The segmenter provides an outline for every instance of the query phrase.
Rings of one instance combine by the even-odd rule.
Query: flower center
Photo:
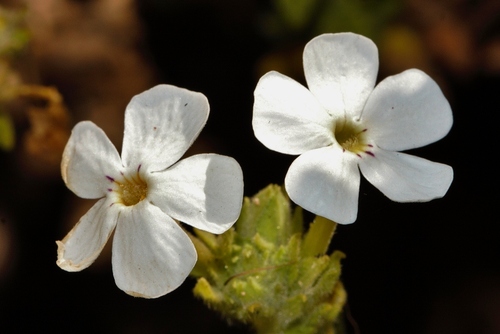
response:
[[[352,121],[346,121],[340,124],[338,122],[335,126],[334,135],[337,141],[344,151],[348,151],[360,156],[360,153],[366,153],[372,155],[374,155],[368,150],[373,146],[367,143],[366,133],[367,129],[356,123]]]
[[[126,181],[120,185],[119,193],[123,204],[127,206],[135,205],[146,197],[148,188],[146,183],[141,179],[126,179]]]
[[[118,197],[118,202],[126,206],[131,206],[136,204],[146,198],[148,190],[148,186],[146,181],[142,178],[140,172],[140,164],[136,173],[131,175],[125,176],[122,172],[122,179],[120,180],[107,176],[108,180],[109,180],[115,184],[114,189],[107,189],[110,191],[115,191]]]

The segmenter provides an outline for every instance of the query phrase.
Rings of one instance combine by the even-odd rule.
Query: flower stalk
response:
[[[259,333],[343,333],[339,328],[341,312],[346,300],[346,293],[340,281],[341,264],[344,254],[338,250],[327,256],[326,254],[336,223],[317,216],[307,233],[303,233],[302,209],[298,207],[292,211],[290,201],[280,186],[270,185],[251,198],[245,198],[240,218],[230,230],[218,236],[196,229],[191,237],[198,253],[199,259],[191,275],[198,279],[193,293],[230,322],[238,321],[249,324]]]

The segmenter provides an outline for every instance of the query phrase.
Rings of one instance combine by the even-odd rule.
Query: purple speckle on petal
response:
[[[142,166],[142,164],[139,164],[137,171],[138,172],[139,172]]]
[[[111,177],[106,175],[106,177],[109,181],[114,182],[115,181],[114,178]]]
[[[107,192],[112,192],[112,189],[110,188],[106,189],[109,191]]]
[[[370,151],[365,151],[365,153],[373,157],[375,157],[374,153]]]
[[[360,154],[356,153],[356,154],[359,158],[363,158],[362,157]]]

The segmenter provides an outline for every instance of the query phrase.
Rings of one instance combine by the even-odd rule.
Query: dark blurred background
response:
[[[212,110],[206,127],[191,152],[214,152],[235,157],[241,165],[245,176],[245,196],[250,196],[270,183],[282,183],[293,157],[270,151],[255,139],[251,126],[253,91],[259,77],[272,68],[303,82],[302,49],[312,37],[325,32],[353,31],[373,38],[380,50],[380,79],[412,67],[423,69],[437,81],[452,105],[455,122],[449,135],[441,141],[410,153],[453,166],[456,176],[446,197],[429,203],[401,204],[391,202],[365,180],[361,184],[358,220],[352,225],[339,227],[331,248],[345,251],[342,277],[349,296],[345,316],[349,333],[467,333],[500,334],[500,241],[498,211],[497,158],[500,81],[500,2],[496,0],[270,0],[46,0],[0,1],[3,8],[22,9],[21,28],[29,33],[25,49],[7,57],[17,83],[54,87],[63,99],[63,105],[51,94],[29,92],[15,101],[4,98],[6,75],[0,72],[0,109],[15,126],[15,146],[0,150],[0,333],[56,332],[185,333],[249,333],[243,325],[229,325],[190,294],[195,282],[190,278],[177,290],[154,301],[130,297],[116,287],[111,270],[109,246],[91,267],[79,273],[67,273],[56,266],[56,245],[93,203],[76,198],[64,185],[59,170],[60,155],[73,124],[88,118],[104,129],[119,149],[122,138],[124,109],[131,97],[159,83],[168,83],[206,94]],[[0,30],[5,28],[5,19],[1,19]]]

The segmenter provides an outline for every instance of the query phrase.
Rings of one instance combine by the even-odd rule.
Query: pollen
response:
[[[121,180],[109,178],[115,185],[112,190],[117,196],[117,202],[122,204],[126,206],[131,206],[135,205],[146,198],[148,191],[148,185],[146,181],[141,177],[140,170],[140,165],[135,174],[129,175],[122,175]]]
[[[368,145],[366,135],[367,129],[362,127],[355,122],[351,121],[345,121],[345,122],[336,124],[334,130],[334,135],[337,141],[344,151],[348,151],[360,156],[361,153],[374,154],[368,150],[372,145]]]

